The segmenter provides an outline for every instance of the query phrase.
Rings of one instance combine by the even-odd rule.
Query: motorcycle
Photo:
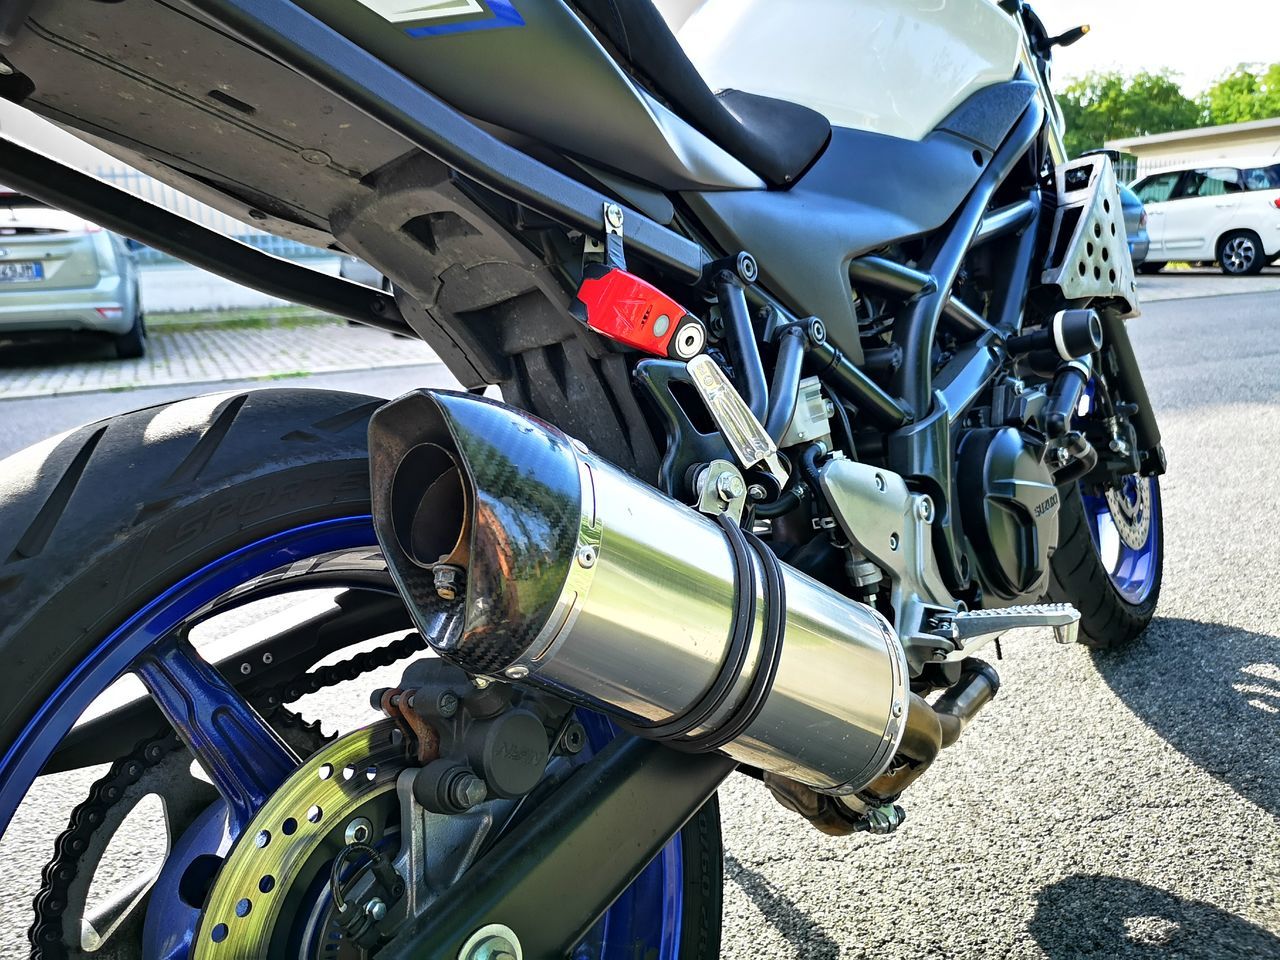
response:
[[[1051,37],[1023,0],[805,2],[600,0],[77,0],[21,0],[0,21],[0,93],[163,181],[266,231],[363,258],[391,281],[382,291],[277,259],[162,210],[6,138],[0,140],[0,181],[139,241],[289,300],[428,342],[463,389],[419,390],[393,401],[318,390],[258,390],[163,404],[70,431],[0,464],[0,831],[44,778],[105,764],[50,853],[32,909],[32,957],[708,958],[719,954],[722,859],[716,789],[734,771],[759,779],[782,806],[827,834],[889,833],[902,827],[911,787],[994,699],[1000,677],[980,653],[1029,626],[1104,648],[1129,643],[1152,619],[1162,581],[1161,437],[1125,325],[1139,308],[1114,172],[1105,154],[1067,159],[1049,79],[1051,52],[1086,30]],[[148,796],[163,803],[164,864],[104,899],[88,897],[94,877],[110,871],[128,815]],[[289,708],[341,682],[377,717],[333,738]],[[232,651],[207,643],[217,624],[239,617],[262,628]],[[100,706],[122,677],[141,685]]]

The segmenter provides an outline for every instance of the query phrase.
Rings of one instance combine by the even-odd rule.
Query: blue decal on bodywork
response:
[[[510,0],[485,0],[489,15],[482,19],[465,21],[442,25],[409,27],[405,32],[412,37],[436,36],[491,29],[525,26],[525,22]]]

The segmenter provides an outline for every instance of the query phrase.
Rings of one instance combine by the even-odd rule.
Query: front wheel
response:
[[[1160,593],[1163,563],[1163,532],[1159,480],[1155,477],[1127,476],[1117,484],[1102,489],[1077,483],[1063,490],[1059,519],[1059,545],[1051,560],[1050,600],[1073,603],[1081,612],[1080,642],[1104,650],[1126,645],[1144,631],[1154,614]]]
[[[290,726],[284,709],[328,679],[349,681],[353,664],[379,667],[424,654],[381,560],[370,517],[366,434],[377,399],[324,391],[270,390],[165,404],[84,427],[0,462],[0,752],[0,830],[7,854],[34,867],[30,938],[34,958],[146,958],[219,950],[218,956],[279,956],[294,960],[368,955],[355,943],[334,944],[326,863],[308,861],[307,883],[277,884],[274,868],[253,874],[254,890],[219,924],[201,916],[217,886],[225,834],[268,857],[288,853],[287,837],[303,835],[301,815],[327,825],[318,804],[281,823],[275,844],[264,833],[235,839],[280,781],[286,784],[320,733],[310,728],[281,748],[279,731]],[[574,952],[575,960],[678,959],[718,955],[722,872],[718,813],[714,798],[655,859]],[[325,729],[352,716],[355,705],[322,690]],[[399,822],[394,802],[370,826],[387,844],[397,843]],[[21,931],[10,924],[0,934],[0,956],[22,956]],[[598,716],[586,725],[593,750],[617,733]],[[146,696],[183,719],[176,738]],[[155,870],[140,869],[136,850],[161,850]],[[115,679],[130,675],[144,685],[121,691]],[[116,711],[92,720],[105,695]],[[318,659],[342,655],[338,667],[315,667]],[[208,777],[192,777],[192,751]],[[387,797],[370,794],[370,809],[382,810]],[[6,911],[19,896],[9,878]],[[260,954],[248,941],[272,943]],[[364,687],[343,696],[369,697]]]

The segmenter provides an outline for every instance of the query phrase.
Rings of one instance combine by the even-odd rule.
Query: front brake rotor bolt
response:
[[[455,715],[457,711],[459,703],[457,695],[451,691],[445,691],[440,694],[437,703],[437,710],[440,715],[445,718],[449,718]]]
[[[457,567],[446,564],[437,564],[433,570],[434,584],[437,595],[443,600],[449,602],[455,600],[458,595],[458,585],[462,571]]]
[[[347,845],[368,843],[372,836],[372,824],[366,817],[356,817],[347,824],[344,835]]]

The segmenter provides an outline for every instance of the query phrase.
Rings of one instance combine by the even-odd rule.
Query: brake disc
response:
[[[364,952],[353,944],[343,944],[341,929],[327,920],[329,868],[340,851],[354,843],[384,852],[388,860],[398,852],[399,813],[395,782],[408,763],[396,723],[386,720],[352,732],[312,756],[270,797],[228,855],[208,897],[191,952],[191,960],[246,960],[295,952],[301,955],[364,956]],[[313,937],[326,939],[324,944],[303,942]],[[304,918],[318,916],[321,922],[306,922]]]
[[[1122,541],[1131,549],[1139,550],[1146,544],[1150,528],[1151,518],[1150,478],[1140,478],[1132,482],[1133,497],[1131,501],[1127,490],[1108,487],[1105,492],[1105,496],[1113,522]]]

